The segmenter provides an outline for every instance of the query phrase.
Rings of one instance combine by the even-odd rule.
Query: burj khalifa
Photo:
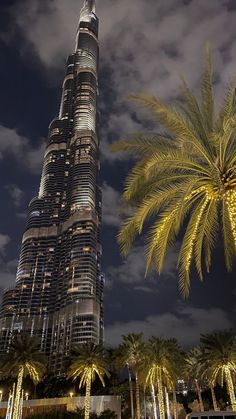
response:
[[[59,115],[50,123],[47,144],[45,151],[41,180],[38,196],[32,199],[29,205],[26,228],[23,235],[15,286],[4,291],[0,314],[0,352],[6,352],[14,335],[18,333],[25,333],[38,336],[41,349],[48,355],[50,369],[56,373],[62,373],[73,346],[88,341],[99,343],[103,342],[103,277],[101,273],[101,190],[99,184],[99,147],[97,102],[98,96],[98,21],[95,8],[95,0],[85,0],[80,15],[78,29],[76,35],[75,51],[68,57],[65,77],[63,81]]]

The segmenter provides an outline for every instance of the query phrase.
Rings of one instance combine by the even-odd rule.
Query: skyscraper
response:
[[[30,202],[29,206],[26,229],[23,236],[15,287],[8,289],[4,292],[0,315],[0,351],[6,351],[14,334],[24,331],[30,334],[39,336],[41,349],[48,354],[52,371],[62,372],[65,358],[69,355],[72,346],[90,340],[98,343],[103,340],[103,278],[101,274],[101,244],[100,240],[101,222],[101,191],[99,187],[99,152],[97,103],[98,91],[98,20],[95,10],[95,0],[85,0],[80,16],[76,39],[75,52],[68,57],[66,74],[63,83],[59,116],[52,121],[49,127],[48,141],[45,152],[39,194]]]

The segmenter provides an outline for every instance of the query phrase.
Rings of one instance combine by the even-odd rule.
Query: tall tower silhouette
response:
[[[0,313],[0,351],[5,352],[8,348],[14,335],[22,332],[39,336],[41,348],[49,357],[51,371],[63,372],[65,361],[74,345],[88,341],[98,343],[103,340],[103,278],[101,274],[101,244],[100,240],[101,222],[101,191],[99,185],[99,150],[97,105],[98,87],[98,19],[95,13],[95,0],[85,0],[80,16],[76,39],[75,51],[68,57],[66,74],[63,83],[59,116],[50,123],[47,144],[44,157],[41,181],[38,196],[31,201],[29,206],[26,229],[23,236],[15,287],[5,290]]]

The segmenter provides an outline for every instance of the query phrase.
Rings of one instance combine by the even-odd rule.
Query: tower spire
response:
[[[75,51],[77,50],[78,46],[78,42],[80,31],[80,26],[81,22],[85,22],[88,23],[92,21],[93,20],[97,20],[96,11],[95,0],[84,0],[84,4],[80,12],[79,22],[76,35]]]
[[[95,13],[95,0],[84,0],[84,7],[88,8],[90,11],[91,12]]]
[[[82,9],[81,10],[80,17],[80,21],[91,21],[91,17],[94,13],[95,15],[96,9],[95,4],[95,0],[84,0],[84,5]]]

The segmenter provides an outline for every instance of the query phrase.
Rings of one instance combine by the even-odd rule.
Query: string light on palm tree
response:
[[[130,392],[131,410],[131,418],[134,418],[134,410],[132,374],[133,373],[135,379],[135,383],[136,407],[136,415],[137,419],[140,419],[141,415],[140,400],[140,390],[139,375],[139,371],[144,359],[144,345],[142,332],[138,334],[132,333],[122,336],[123,339],[121,344],[118,349],[118,355],[117,359],[121,366],[126,366],[128,371],[129,379]]]
[[[17,377],[16,389],[14,393],[14,399],[12,398],[13,411],[12,416],[13,419],[18,419],[22,405],[22,385],[24,376],[29,375],[35,383],[38,383],[44,374],[46,369],[46,359],[44,354],[39,351],[39,342],[36,337],[22,334],[18,334],[12,341],[9,351],[6,355],[2,356],[0,364],[2,375],[8,377],[10,376]]]
[[[186,376],[194,385],[198,399],[199,404],[201,413],[202,412],[204,412],[204,406],[201,391],[201,385],[200,381],[201,373],[201,369],[200,358],[202,354],[202,350],[199,346],[198,347],[194,347],[191,351],[188,352],[186,356],[185,373]]]
[[[200,358],[199,356],[199,361],[202,377],[208,379],[210,386],[214,387],[218,382],[222,387],[225,381],[227,390],[230,399],[230,402],[233,410],[236,410],[236,399],[233,379],[235,379],[236,373],[236,338],[232,330],[223,330],[225,331],[220,331],[209,334],[201,335],[201,340],[202,350]]]
[[[110,375],[106,367],[107,365],[104,353],[104,349],[100,345],[96,345],[91,342],[87,342],[86,344],[80,345],[74,349],[74,353],[72,358],[72,362],[69,370],[68,377],[75,379],[80,378],[79,387],[85,387],[86,394],[85,395],[85,411],[84,418],[89,419],[90,414],[91,396],[91,386],[96,377],[98,377],[104,388],[105,384],[104,378],[105,376],[109,377]]]
[[[152,337],[148,342],[146,346],[145,357],[145,365],[144,369],[145,383],[145,387],[149,387],[154,397],[157,390],[158,398],[158,406],[160,419],[165,419],[164,387],[165,386],[168,388],[172,389],[175,381],[176,377],[177,344],[175,340]]]
[[[157,133],[137,134],[132,137],[113,144],[113,151],[124,151],[134,156],[137,162],[126,179],[123,195],[124,201],[131,210],[131,214],[124,223],[118,237],[122,254],[127,255],[136,237],[146,230],[146,269],[147,273],[154,269],[159,273],[163,271],[164,260],[168,250],[184,232],[177,265],[179,273],[179,289],[186,298],[189,294],[191,269],[195,265],[201,281],[204,275],[204,266],[208,273],[212,263],[212,252],[222,236],[227,270],[231,270],[236,256],[236,145],[235,137],[236,121],[236,87],[235,83],[228,87],[218,116],[215,111],[212,76],[211,54],[208,48],[206,64],[201,83],[201,100],[196,99],[184,80],[180,93],[181,99],[174,107],[165,105],[161,100],[148,94],[142,94],[130,97],[131,100],[150,110],[155,120],[165,128],[166,135]]]

